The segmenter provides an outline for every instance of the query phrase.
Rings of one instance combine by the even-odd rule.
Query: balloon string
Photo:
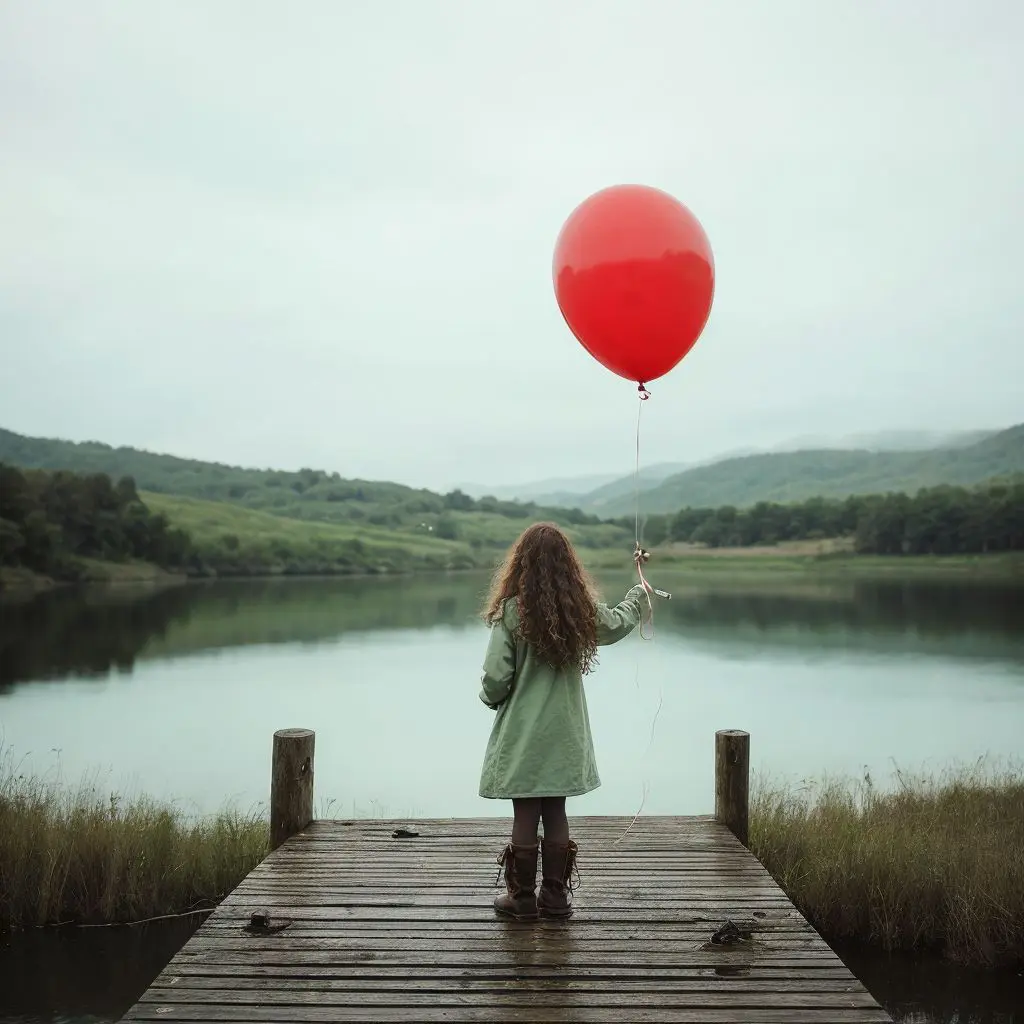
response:
[[[635,458],[634,481],[635,516],[635,541],[637,550],[641,548],[641,539],[639,503],[640,432],[641,420],[644,399],[642,395],[637,408],[637,415],[635,435]]]
[[[614,844],[619,843],[629,832],[641,814],[650,791],[649,779],[645,779],[643,783],[641,803],[633,818],[622,833],[614,840]],[[656,724],[663,705],[663,687],[659,685],[659,698],[658,705],[651,723],[649,742],[643,756],[647,756],[653,746]]]
[[[637,415],[635,447],[634,488],[635,516],[635,562],[639,578],[648,604],[649,614],[648,621],[653,624],[653,603],[650,597],[654,591],[645,578],[642,566],[649,556],[642,548],[642,535],[640,511],[640,493],[639,478],[640,456],[640,434],[642,403],[650,399],[650,394],[641,382],[638,388],[640,402]],[[623,832],[612,843],[620,843],[631,830],[642,813],[650,791],[650,783],[648,779],[644,779],[640,806]],[[647,757],[653,745],[656,725],[662,709],[664,700],[663,683],[659,682],[658,704],[652,720],[648,744],[643,756]],[[643,640],[653,639],[653,631],[649,637],[644,632],[644,621],[642,615],[638,630]],[[639,653],[635,678],[635,686],[639,690]],[[671,595],[657,590],[658,595],[666,598]]]
[[[637,566],[638,575],[648,604],[648,611],[647,622],[653,627],[654,610],[650,592],[650,587],[645,578],[639,560]],[[639,626],[639,635],[644,640],[650,640],[654,638],[653,628],[649,636],[644,633],[644,620],[642,616]]]
[[[639,578],[648,604],[648,614],[647,621],[653,626],[654,609],[651,594],[652,589],[644,577],[642,563],[647,556],[642,547],[642,533],[640,513],[640,487],[639,480],[640,458],[640,433],[643,404],[651,396],[642,382],[638,387],[639,399],[636,424],[635,443],[634,493],[635,505],[635,561]],[[644,634],[644,621],[642,615],[639,627],[639,633],[642,639],[647,640],[653,639],[653,629],[650,635]]]

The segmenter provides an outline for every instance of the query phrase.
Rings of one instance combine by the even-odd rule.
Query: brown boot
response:
[[[539,847],[536,843],[531,846],[521,846],[508,843],[498,858],[499,865],[503,865],[507,893],[494,899],[494,909],[497,914],[521,920],[537,919],[538,914],[536,892],[536,878]]]
[[[571,840],[566,844],[556,844],[544,839],[542,845],[542,882],[537,901],[540,916],[562,918],[571,916],[573,910],[571,901],[573,889],[571,876],[574,869],[578,850],[577,845]]]

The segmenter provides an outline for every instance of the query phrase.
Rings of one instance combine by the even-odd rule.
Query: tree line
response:
[[[401,549],[399,533],[394,551],[368,551],[358,538],[349,539],[341,550],[293,551],[281,538],[269,551],[239,550],[237,537],[206,538],[201,546],[162,513],[155,513],[141,500],[131,475],[114,480],[106,474],[21,469],[0,462],[0,565],[27,568],[59,579],[74,580],[82,577],[82,558],[119,562],[135,559],[196,575],[277,572],[353,573],[372,570],[383,559],[408,570],[434,567],[429,554],[416,558]],[[789,504],[760,502],[750,507],[684,508],[673,514],[652,516],[645,522],[644,541],[648,547],[676,541],[711,547],[769,545],[787,541],[852,537],[857,553],[887,555],[947,555],[1024,550],[1024,477],[969,488],[949,486],[920,490],[913,496],[901,493],[852,497],[839,500],[820,498]],[[533,520],[539,516],[521,515],[529,506],[472,498],[456,491],[444,496],[430,496],[442,506],[437,535],[454,539],[458,532],[457,515],[473,510]],[[600,523],[607,530],[634,528],[631,517]],[[478,564],[467,552],[459,567]],[[608,541],[599,531],[586,542]],[[588,526],[592,516],[578,515]],[[445,567],[453,556],[444,551]],[[571,522],[578,517],[567,512],[565,519]]]
[[[945,486],[923,489],[912,495],[895,493],[834,499],[816,498],[789,504],[760,502],[750,507],[684,508],[674,514],[650,516],[644,524],[644,543],[649,546],[677,542],[713,547],[746,547],[792,541],[852,537],[857,553],[888,555],[928,555],[969,554],[1024,550],[1024,479],[1018,478],[969,488]],[[619,525],[633,527],[632,518],[615,519]]]
[[[133,477],[124,475],[115,482],[108,474],[21,469],[0,462],[0,567],[24,568],[55,579],[72,582],[95,577],[86,559],[118,564],[136,560],[192,576],[253,576],[282,574],[357,575],[381,571],[382,566],[399,571],[474,567],[471,558],[460,559],[443,548],[437,553],[408,551],[398,533],[392,546],[366,544],[356,535],[322,543],[317,537],[295,536],[288,531],[289,520],[281,518],[281,535],[213,533],[183,528],[162,512],[154,512],[140,497]]]
[[[123,477],[115,483],[104,473],[81,474],[65,471],[23,470],[0,462],[0,564],[27,568],[56,578],[74,580],[81,574],[80,560],[88,558],[116,562],[138,559],[166,568],[186,568],[195,556],[188,533],[173,527],[165,515],[152,513],[140,498],[132,477]]]
[[[390,529],[417,528],[426,518],[446,516],[441,527],[447,539],[460,539],[456,525],[460,513],[484,513],[514,520],[550,519],[567,526],[602,526],[602,518],[576,509],[553,508],[484,496],[477,499],[456,488],[444,494],[391,482],[341,478],[341,474],[305,467],[295,471],[248,469],[90,442],[81,443],[26,437],[0,428],[0,462],[52,471],[65,468],[84,475],[104,473],[112,478],[131,477],[143,491],[225,502],[296,519],[365,524]]]

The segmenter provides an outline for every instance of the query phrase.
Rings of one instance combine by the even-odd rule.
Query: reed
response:
[[[751,798],[750,847],[792,900],[827,941],[858,941],[890,950],[934,950],[963,965],[994,966],[1024,964],[1024,774],[1019,767],[997,768],[982,760],[972,766],[947,771],[937,778],[911,775],[896,769],[892,787],[879,788],[868,774],[861,780],[836,779],[790,787],[756,781]]]
[[[20,773],[9,756],[0,753],[0,929],[64,923],[103,924],[135,921],[211,908],[259,863],[269,848],[269,823],[258,816],[228,811],[202,818],[191,818],[172,807],[144,797],[122,799],[87,783],[77,787]]]

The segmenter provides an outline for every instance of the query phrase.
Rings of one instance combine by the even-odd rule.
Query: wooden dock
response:
[[[310,822],[276,848],[209,917],[123,1019],[130,1021],[324,1022],[328,1021],[717,1022],[830,1022],[834,1024],[892,1024],[889,1017],[804,919],[730,828],[716,817],[571,818],[579,853],[575,916],[566,921],[510,922],[492,913],[498,852],[509,837],[510,819]],[[740,940],[723,944],[710,941],[727,920],[739,927]]]

